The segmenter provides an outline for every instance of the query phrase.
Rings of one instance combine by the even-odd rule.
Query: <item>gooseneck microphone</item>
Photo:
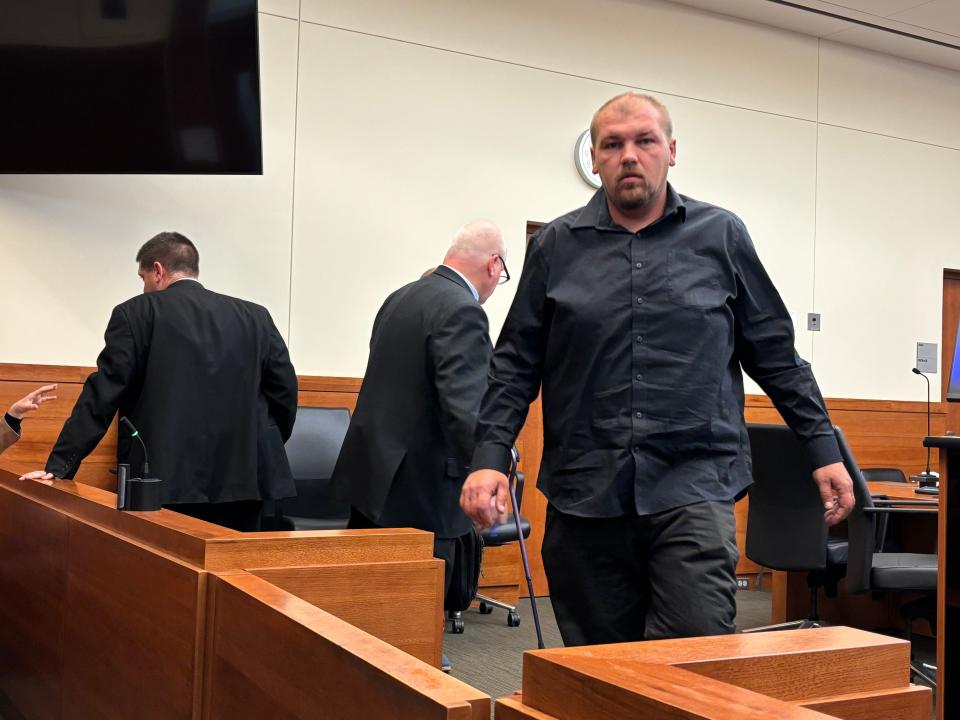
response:
[[[119,422],[127,426],[131,432],[131,438],[136,438],[140,443],[143,450],[144,457],[143,470],[143,477],[149,477],[149,464],[146,446],[138,431],[127,416],[121,416]]]
[[[915,480],[919,482],[921,486],[936,485],[939,479],[939,474],[931,472],[930,467],[930,455],[931,449],[927,446],[927,457],[926,470],[918,475],[911,477],[911,480]],[[931,415],[930,384],[929,378],[921,371],[917,367],[913,367],[911,372],[924,378],[927,384],[927,436],[931,436]]]
[[[135,438],[140,442],[143,452],[144,459],[143,466],[143,477],[129,478],[129,465],[119,465],[118,470],[118,486],[118,509],[139,512],[159,510],[162,505],[161,482],[160,478],[150,477],[149,464],[146,445],[138,430],[126,416],[119,417],[119,423],[123,425],[129,429],[131,438]]]

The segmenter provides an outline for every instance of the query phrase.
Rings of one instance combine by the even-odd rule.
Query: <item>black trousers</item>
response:
[[[262,500],[246,500],[221,503],[188,503],[163,505],[168,509],[202,520],[235,530],[243,532],[255,532],[261,530],[261,518],[264,504]]]
[[[542,554],[556,619],[565,645],[569,646],[734,633],[735,629],[736,566],[739,557],[735,537],[734,502],[702,502],[649,516],[628,516],[616,518],[585,518],[564,514],[548,506]]]
[[[444,561],[444,595],[445,597],[451,585],[455,553],[455,538],[439,538],[434,534],[434,557]],[[352,506],[347,529],[372,529],[381,527],[370,520]]]

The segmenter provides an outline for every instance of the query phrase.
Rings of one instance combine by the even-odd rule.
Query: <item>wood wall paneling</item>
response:
[[[321,566],[251,569],[251,573],[329,613],[435,667],[440,666],[443,628],[442,607],[443,561],[432,559],[415,561],[347,564]],[[398,622],[399,617],[407,617],[406,622]]]
[[[490,699],[482,693],[321,610],[258,577],[245,573],[225,573],[210,577],[203,720],[231,720],[249,717],[266,717],[285,720],[304,717],[306,708],[323,708],[325,717],[347,720],[419,718],[425,720],[487,720],[490,716]]]
[[[826,399],[833,421],[843,428],[861,466],[899,466],[908,476],[926,468],[926,452],[920,443],[926,432],[926,403],[920,402],[843,399]],[[21,471],[43,466],[61,425],[67,416],[85,378],[94,368],[0,364],[0,405],[11,402],[38,385],[49,382],[61,382],[60,399],[47,405],[24,422],[24,438],[0,457],[0,467]],[[541,405],[538,401],[531,406],[526,423],[517,441],[526,482],[521,511],[533,524],[528,544],[535,593],[548,596],[549,590],[540,555],[547,500],[536,488],[543,447],[543,421]],[[337,378],[304,376],[300,378],[300,404],[309,406],[346,407],[353,411],[361,381],[357,378]],[[77,481],[111,489],[114,478],[105,471],[114,464],[116,441],[115,424],[90,458],[81,468]],[[748,422],[783,422],[771,402],[764,396],[748,396],[745,401],[745,415]],[[938,435],[948,429],[948,412],[960,411],[960,406],[933,403],[932,423],[933,433]],[[743,526],[741,521],[738,534],[741,556],[738,574],[749,574],[758,570],[743,553]],[[490,584],[490,593],[501,598],[513,593],[498,584]],[[527,594],[517,567],[517,592],[522,596]],[[746,518],[745,502],[737,506],[738,522]],[[494,557],[501,566],[508,550],[498,550]],[[938,458],[934,450],[932,465],[938,466]],[[497,576],[503,571],[492,568],[491,572]]]
[[[0,491],[0,637],[0,694],[30,720],[53,720],[60,717],[61,703],[60,679],[63,665],[60,638],[66,596],[68,559],[63,550],[68,540],[69,520],[64,515],[43,506]]]

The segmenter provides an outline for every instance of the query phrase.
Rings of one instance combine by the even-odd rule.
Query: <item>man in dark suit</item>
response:
[[[368,364],[355,410],[333,474],[333,484],[352,504],[350,528],[389,527],[412,527],[435,533],[435,556],[446,561],[446,587],[450,586],[453,540],[469,531],[472,523],[459,508],[459,495],[473,453],[476,418],[486,385],[491,346],[486,315],[481,306],[507,274],[503,260],[507,252],[499,230],[489,222],[474,222],[461,227],[443,262],[434,271],[392,293],[379,310],[373,326]]]
[[[30,479],[73,478],[82,460],[95,448],[116,414],[130,418],[148,449],[151,474],[161,479],[163,505],[184,513],[243,531],[258,530],[263,499],[296,495],[284,445],[292,430],[297,410],[297,379],[284,342],[266,309],[250,302],[212,292],[199,284],[199,254],[191,241],[179,233],[164,232],[145,243],[136,257],[145,292],[115,307],[105,333],[105,347],[97,359],[97,371],[90,376],[49,457],[45,470],[23,476]],[[118,461],[131,464],[132,473],[137,475],[144,459],[138,441],[121,425],[118,444]]]

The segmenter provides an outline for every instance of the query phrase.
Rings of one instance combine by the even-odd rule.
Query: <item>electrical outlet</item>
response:
[[[749,589],[749,578],[743,578],[737,577],[737,585],[738,589]]]
[[[807,313],[807,327],[808,331],[820,331],[821,327],[821,317],[820,313]]]

